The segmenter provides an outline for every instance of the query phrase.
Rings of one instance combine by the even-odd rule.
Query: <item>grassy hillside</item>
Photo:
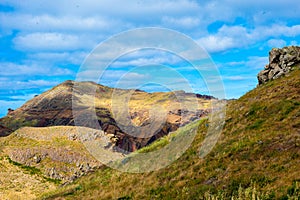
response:
[[[19,199],[30,200],[35,198],[44,192],[50,191],[54,189],[59,186],[53,182],[48,180],[43,177],[36,174],[37,171],[33,168],[28,167],[18,166],[12,163],[8,158],[4,156],[0,156],[0,165],[1,169],[0,182],[0,199],[2,200]]]
[[[225,128],[217,144],[211,153],[202,160],[198,155],[198,150],[205,136],[208,120],[199,121],[198,133],[191,147],[176,161],[166,168],[148,173],[136,174],[124,173],[108,168],[101,169],[92,174],[81,178],[69,185],[43,195],[42,199],[166,199],[229,199],[233,197],[237,199],[254,199],[258,197],[262,199],[299,199],[300,193],[300,81],[300,70],[296,70],[286,76],[260,86],[249,92],[239,99],[228,102]],[[168,142],[168,137],[164,137],[143,151],[148,151],[159,148]],[[178,135],[182,129],[178,129],[174,136]]]
[[[74,180],[101,167],[103,165],[91,155],[85,147],[84,143],[89,141],[90,139],[99,141],[105,150],[117,156],[122,155],[112,150],[113,145],[111,139],[105,135],[102,131],[85,127],[65,126],[58,126],[54,127],[45,127],[41,128],[33,127],[24,127],[18,130],[6,137],[1,138],[0,143],[0,164],[1,170],[0,183],[0,199],[33,199],[42,192],[52,190],[60,185]],[[105,146],[111,146],[108,148]]]

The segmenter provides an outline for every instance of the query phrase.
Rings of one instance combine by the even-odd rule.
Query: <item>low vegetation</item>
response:
[[[264,84],[249,92],[239,99],[228,102],[226,121],[223,131],[214,149],[202,160],[199,156],[199,150],[206,135],[210,124],[207,118],[191,123],[139,150],[131,155],[129,159],[134,159],[142,153],[152,152],[163,148],[174,140],[181,140],[190,129],[197,128],[197,134],[191,145],[183,155],[167,167],[156,171],[141,173],[123,173],[107,167],[101,167],[95,171],[79,178],[67,185],[58,187],[62,182],[57,179],[52,179],[45,175],[45,169],[57,168],[61,167],[68,170],[62,174],[67,176],[71,168],[83,168],[78,160],[93,162],[94,158],[88,154],[84,146],[69,134],[65,135],[57,135],[53,133],[71,133],[74,127],[61,127],[41,128],[34,131],[30,128],[23,128],[22,131],[0,139],[0,165],[3,174],[0,178],[0,199],[18,199],[22,198],[35,199],[38,195],[40,199],[195,199],[278,199],[284,200],[300,199],[300,79],[300,70],[296,70],[286,76]],[[13,119],[5,118],[13,129],[23,126],[35,126],[37,122],[33,120],[28,122],[23,117]],[[145,94],[138,91],[130,103],[133,107],[141,102]],[[157,93],[149,100],[148,105],[166,98],[164,93]],[[21,159],[24,151],[31,155],[22,163],[12,159],[9,155]],[[45,156],[39,161],[32,160],[34,156],[40,154]],[[139,125],[144,115],[134,121]],[[108,110],[100,110],[103,115],[108,115]],[[169,103],[164,100],[162,106]],[[51,155],[55,150],[59,153]]]
[[[0,164],[1,170],[0,183],[0,199],[20,199],[29,200],[34,199],[38,196],[45,192],[53,190],[60,185],[55,181],[44,178],[40,173],[39,175],[39,170],[26,166],[15,163],[9,161],[6,156],[0,156]]]
[[[198,132],[190,148],[177,160],[167,167],[157,171],[137,174],[124,173],[108,168],[103,168],[77,180],[71,184],[41,196],[41,199],[54,199],[58,197],[65,199],[283,199],[299,199],[300,195],[300,134],[300,70],[296,70],[285,77],[272,81],[249,92],[239,99],[228,102],[226,121],[221,137],[212,152],[203,159],[199,158],[198,151],[205,136],[209,122],[204,120],[198,122]],[[176,137],[180,134],[181,128],[172,136],[166,136],[138,152],[149,152],[161,148],[167,144],[170,137]]]
[[[19,163],[12,160],[7,156],[8,157],[6,157],[10,164],[12,164],[20,168],[26,172],[24,173],[29,173],[31,175],[36,175],[43,178],[45,180],[59,185],[61,182],[62,181],[58,179],[54,179],[47,177],[45,177],[41,171],[41,170],[35,167],[30,166]]]

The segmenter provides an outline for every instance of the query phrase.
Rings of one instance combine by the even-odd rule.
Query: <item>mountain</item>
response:
[[[112,128],[100,130],[93,126],[89,117],[92,111],[96,110],[97,121],[102,127],[111,126],[118,128],[113,106],[110,102],[113,89],[90,82],[79,83],[68,81],[36,97],[0,120],[2,125],[13,131],[9,136],[0,138],[0,163],[2,175],[0,179],[0,199],[164,199],[299,199],[300,190],[300,72],[297,48],[291,48],[296,50],[288,56],[289,69],[283,73],[273,73],[275,68],[268,66],[257,77],[268,75],[268,79],[262,82],[254,89],[238,99],[227,101],[225,125],[216,144],[210,153],[204,158],[199,157],[199,150],[208,135],[208,129],[213,126],[205,116],[218,101],[210,97],[196,95],[196,99],[200,102],[200,107],[184,115],[185,111],[175,97],[182,97],[181,102],[194,102],[195,95],[179,91],[167,93],[148,93],[141,91],[135,91],[115,89],[120,96],[132,92],[129,104],[130,117],[135,124],[146,126],[151,118],[146,110],[155,105],[160,105],[160,109],[165,109],[167,114],[166,123],[175,125],[175,131],[160,136],[143,147],[137,148],[141,141],[137,139],[128,144],[135,146],[134,152],[127,155],[113,147],[125,148],[120,141],[124,140],[119,132],[108,133]],[[145,153],[162,150],[173,141],[183,141],[194,129],[198,132],[189,148],[176,160],[166,167],[155,171],[140,173],[124,173],[105,166],[92,156],[87,148],[91,141],[98,141],[98,150],[104,150],[121,161],[109,166],[128,166],[128,161],[138,159]],[[73,127],[75,118],[70,105],[73,96],[78,104],[78,112],[74,115],[85,116],[80,122],[82,126]],[[278,62],[286,55],[285,50],[279,49]],[[175,151],[183,149],[180,145],[170,149]],[[156,165],[151,159],[140,161]],[[97,89],[96,99],[93,95],[93,87]],[[286,64],[277,66],[284,70]],[[45,127],[22,127],[31,125]],[[203,111],[202,119],[197,120]],[[95,102],[95,104],[88,104],[84,102]],[[62,122],[64,126],[55,126]],[[140,166],[130,166],[136,169]],[[270,58],[274,64],[277,62]],[[85,105],[95,105],[91,107]]]
[[[159,138],[194,120],[207,115],[211,109],[211,103],[217,101],[212,96],[187,93],[183,91],[165,92],[149,93],[138,90],[124,90],[111,88],[91,82],[81,82],[67,81],[50,90],[31,99],[18,109],[9,112],[8,115],[0,119],[0,125],[7,127],[6,134],[25,126],[41,127],[56,126],[82,126],[96,129],[100,129],[99,124],[105,133],[115,138],[116,142],[116,147],[120,151],[131,152],[148,145]],[[136,126],[141,126],[145,132],[149,131],[154,128],[148,125],[158,124],[164,122],[155,134],[153,134],[148,137],[137,134],[133,135],[132,133]],[[130,93],[129,108],[126,107],[127,104],[123,102],[112,103],[112,95],[124,96],[124,95]],[[125,119],[133,123],[131,125],[120,127],[120,121],[124,121],[125,117],[128,112],[130,117]],[[124,110],[125,114],[121,113],[117,122],[115,118],[116,114],[112,112],[117,108],[118,110]],[[158,118],[160,113],[161,110],[164,120]],[[194,107],[194,110],[188,110],[183,107]],[[156,112],[152,108],[153,106],[158,108]],[[155,116],[151,119],[153,112]],[[198,103],[197,108],[194,106]]]
[[[0,118],[0,132],[2,137],[0,141],[0,165],[5,167],[5,177],[0,178],[1,185],[0,190],[0,199],[11,198],[16,199],[32,199],[41,193],[73,181],[100,168],[104,167],[102,163],[95,159],[85,147],[90,140],[96,140],[102,145],[101,149],[114,158],[121,158],[130,152],[148,145],[182,126],[207,115],[211,110],[211,105],[218,100],[210,96],[188,93],[183,91],[148,93],[140,90],[125,90],[111,88],[91,82],[81,82],[67,81],[37,96],[15,110],[10,109],[6,117]],[[112,103],[112,96],[115,92],[119,97],[125,94],[131,94],[129,102],[129,119],[134,125],[144,127],[147,132],[147,125],[161,123],[157,133],[150,137],[141,138],[132,136],[126,133],[130,131],[131,126],[119,128],[113,113],[113,106],[125,107],[125,102]],[[154,113],[155,121],[151,121],[151,115],[155,108],[161,109]],[[20,177],[17,184],[11,182],[16,176]],[[162,118],[158,117],[162,110],[167,115]],[[183,106],[194,108],[191,112]],[[44,185],[43,187],[37,187],[37,183]],[[107,163],[112,159],[108,157]]]
[[[238,99],[228,102],[226,121],[223,131],[214,149],[203,159],[199,158],[199,150],[206,135],[209,122],[205,119],[191,125],[190,128],[198,127],[198,133],[190,148],[177,160],[169,166],[160,170],[138,174],[123,173],[109,168],[104,168],[77,180],[72,184],[43,195],[43,199],[170,199],[299,199],[300,193],[300,81],[300,70],[296,62],[289,72],[283,75],[267,81]],[[133,159],[140,152],[146,152],[156,150],[168,143],[169,139],[179,137],[184,130],[180,128],[169,136],[164,137],[148,146],[139,150],[137,154],[132,154]]]

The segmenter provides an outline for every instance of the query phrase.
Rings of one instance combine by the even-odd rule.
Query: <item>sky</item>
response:
[[[160,1],[156,0],[139,1],[135,0],[128,1],[118,0],[76,0],[72,1],[64,0],[59,1],[31,0],[24,1],[16,0],[0,0],[0,116],[6,115],[8,108],[17,108],[36,95],[41,93],[66,80],[75,80],[82,65],[93,50],[102,42],[119,33],[137,28],[156,27],[170,29],[186,35],[206,50],[219,72],[224,85],[226,99],[237,98],[256,87],[257,83],[256,75],[268,62],[268,52],[275,47],[279,48],[289,45],[299,45],[300,33],[300,5],[297,0],[257,1],[225,0],[221,1],[171,0]],[[157,76],[175,76],[167,81],[179,85],[178,73],[171,73],[155,68],[155,65],[166,65],[170,68],[181,68],[179,76],[183,75],[197,93],[209,93],[203,82],[196,75],[195,71],[185,71],[186,61],[170,52],[145,49],[126,54],[114,61],[106,72],[106,76],[99,83],[111,86],[130,88],[133,81],[153,79]],[[146,85],[141,88],[151,92],[158,91],[163,88],[155,83]],[[116,84],[125,74],[122,84]],[[135,68],[139,66],[147,66],[147,68]]]

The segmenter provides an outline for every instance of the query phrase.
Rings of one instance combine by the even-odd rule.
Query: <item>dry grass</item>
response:
[[[0,185],[0,199],[33,199],[38,195],[46,191],[52,190],[59,185],[56,184],[65,182],[65,180],[58,180],[49,178],[47,174],[49,169],[54,168],[61,174],[71,177],[77,168],[77,163],[88,163],[92,166],[101,164],[96,159],[92,157],[81,142],[79,137],[77,138],[69,137],[78,134],[78,132],[90,133],[89,132],[95,133],[94,129],[84,127],[64,126],[58,127],[49,127],[41,128],[25,127],[18,130],[9,136],[1,139],[0,142],[0,153],[1,159],[0,164],[1,168]],[[47,155],[38,163],[34,162],[32,157],[35,155]],[[17,162],[12,161],[14,156],[17,158]]]
[[[56,184],[46,181],[40,177],[35,175],[31,175],[24,170],[10,163],[9,162],[6,157],[0,156],[0,165],[1,169],[0,176],[0,199],[4,200],[17,199],[34,199],[42,193],[45,192],[50,191],[57,188]]]
[[[58,197],[66,199],[232,199],[244,199],[250,197],[264,199],[297,199],[299,195],[300,167],[300,79],[300,69],[292,73],[287,77],[270,82],[248,93],[238,100],[230,102],[227,108],[227,114],[225,127],[219,141],[211,153],[204,159],[199,159],[198,150],[205,135],[207,127],[207,121],[199,122],[198,133],[191,147],[176,161],[166,168],[153,172],[138,174],[123,173],[107,168],[102,169],[78,180],[72,184],[45,195],[42,198],[51,199]],[[165,145],[162,139],[152,145],[154,149]],[[151,151],[150,147],[145,151]]]

